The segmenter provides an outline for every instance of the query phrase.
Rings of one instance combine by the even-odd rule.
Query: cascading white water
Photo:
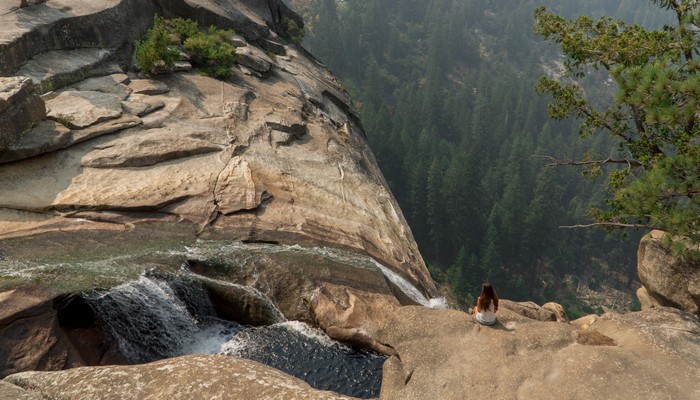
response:
[[[379,270],[400,290],[415,302],[426,307],[435,308],[448,308],[445,298],[426,298],[421,291],[404,278],[380,263],[372,257],[354,252],[330,247],[304,247],[297,245],[280,245],[264,243],[221,242],[200,240],[197,246],[187,248],[187,257],[194,259],[205,259],[211,256],[211,252],[219,252],[229,255],[238,254],[237,262],[244,265],[252,260],[251,254],[257,252],[268,254],[280,253],[284,252],[306,254],[312,256],[324,258],[343,265],[370,270]]]
[[[97,315],[103,319],[111,334],[117,341],[121,352],[131,362],[146,362],[161,358],[181,355],[183,347],[188,346],[199,329],[197,320],[190,314],[185,303],[177,297],[166,281],[141,275],[138,280],[117,286],[106,292],[94,292],[87,295],[86,299]]]
[[[240,356],[267,364],[306,381],[314,387],[357,397],[377,397],[381,381],[381,370],[385,357],[362,350],[357,350],[332,340],[325,333],[302,322],[286,321],[267,326],[252,327],[217,318],[199,277],[195,280],[189,273],[182,278],[145,275],[136,280],[113,288],[104,292],[91,292],[84,297],[95,312],[96,317],[106,325],[129,362],[140,363],[187,354],[219,354]]]
[[[434,298],[428,299],[414,286],[404,278],[395,272],[384,266],[375,260],[373,260],[374,263],[379,270],[399,289],[411,299],[417,303],[429,308],[447,308],[446,300],[443,298]]]

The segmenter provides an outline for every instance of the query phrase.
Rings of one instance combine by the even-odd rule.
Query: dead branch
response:
[[[586,224],[582,224],[563,226],[559,226],[559,228],[567,229],[586,228],[605,226],[609,227],[630,228],[656,229],[662,229],[661,227],[657,227],[652,225],[642,224],[632,224],[612,222],[596,222],[594,223]]]
[[[593,165],[616,164],[626,164],[631,167],[634,166],[642,166],[642,164],[635,160],[623,159],[615,159],[609,158],[602,160],[575,161],[571,160],[563,160],[557,159],[551,156],[541,155],[534,155],[531,157],[535,157],[552,161],[546,165],[549,166],[572,165],[576,166]]]

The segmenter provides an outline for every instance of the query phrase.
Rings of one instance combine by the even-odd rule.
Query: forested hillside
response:
[[[482,280],[492,281],[501,296],[515,300],[560,301],[573,316],[601,305],[602,301],[583,303],[579,299],[589,288],[599,291],[614,287],[630,293],[634,285],[637,245],[641,232],[626,232],[626,238],[608,236],[599,229],[565,229],[560,226],[590,222],[589,207],[601,205],[606,181],[585,176],[575,167],[549,167],[547,155],[562,160],[579,159],[585,154],[609,155],[614,147],[605,139],[581,139],[576,135],[577,121],[550,121],[546,109],[548,98],[537,96],[533,89],[540,75],[557,73],[562,61],[557,49],[532,35],[533,10],[542,3],[555,12],[568,17],[584,14],[595,16],[608,15],[650,26],[661,26],[667,15],[637,0],[572,2],[564,0],[533,1],[509,0],[293,0],[293,4],[306,20],[305,46],[333,70],[356,101],[373,151],[403,210],[434,278],[449,285],[462,304],[472,303]],[[602,103],[613,94],[607,76],[593,74],[585,89],[599,94]]]

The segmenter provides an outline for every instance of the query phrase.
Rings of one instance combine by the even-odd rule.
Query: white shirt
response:
[[[487,310],[483,311],[479,310],[475,317],[477,321],[483,324],[490,325],[496,323],[496,317],[495,308],[492,300],[487,309]]]

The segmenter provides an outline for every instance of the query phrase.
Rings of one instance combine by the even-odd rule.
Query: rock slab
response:
[[[44,398],[59,400],[97,399],[106,400],[137,400],[246,399],[302,399],[339,400],[352,398],[331,392],[314,389],[304,382],[265,365],[249,360],[228,356],[206,355],[191,355],[135,366],[113,366],[86,368],[78,368],[54,372],[26,372],[13,375],[5,379],[5,383],[28,389]]]
[[[700,386],[697,381],[700,371],[700,321],[690,314],[671,308],[660,308],[642,312],[585,317],[570,324],[535,321],[506,310],[498,310],[498,324],[490,327],[480,325],[470,316],[455,310],[431,310],[410,306],[399,308],[380,330],[378,340],[396,350],[397,356],[389,358],[385,364],[380,399],[454,399],[477,398],[510,399],[700,399]],[[576,340],[583,336],[596,340]]]

